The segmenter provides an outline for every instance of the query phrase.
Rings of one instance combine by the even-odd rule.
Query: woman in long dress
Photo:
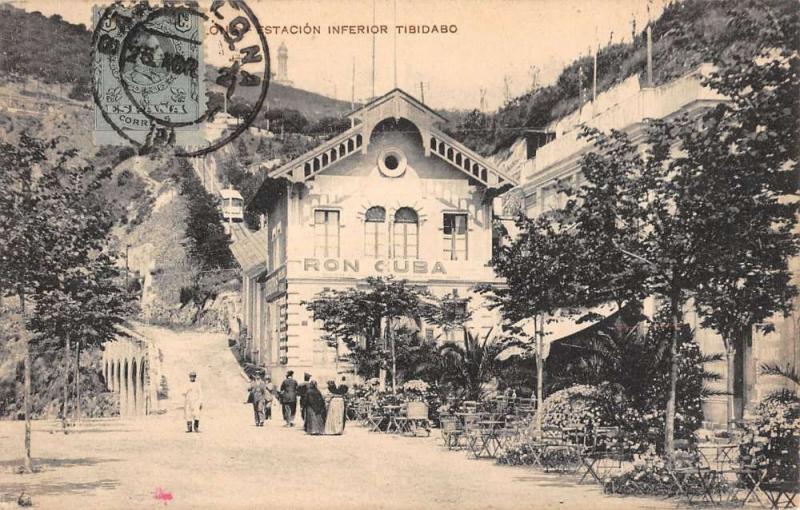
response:
[[[330,393],[329,397],[327,415],[325,426],[325,435],[341,435],[344,429],[345,415],[345,405],[343,396],[333,381],[328,381],[328,389]]]
[[[326,407],[324,398],[318,388],[315,380],[309,381],[306,397],[306,418],[304,424],[306,433],[312,435],[319,435],[324,433],[325,429]]]

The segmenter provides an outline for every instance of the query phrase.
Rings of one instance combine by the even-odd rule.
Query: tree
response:
[[[493,307],[500,307],[504,317],[510,324],[526,319],[532,319],[536,329],[537,349],[543,340],[544,317],[558,309],[587,306],[606,300],[614,300],[621,304],[631,296],[611,281],[599,280],[597,276],[624,269],[619,258],[606,258],[595,245],[594,251],[584,246],[588,241],[575,234],[572,218],[564,215],[563,211],[555,210],[532,219],[521,215],[515,220],[520,233],[511,243],[502,245],[496,251],[492,261],[495,272],[505,280],[506,286],[483,286],[478,289],[487,295]],[[539,408],[544,404],[544,357],[536,354],[537,392]],[[523,344],[524,349],[531,350],[531,344]],[[541,412],[536,426],[541,427]]]
[[[0,145],[0,189],[4,190],[0,198],[0,290],[18,296],[24,326],[21,330],[24,344],[24,363],[25,453],[24,468],[28,472],[33,468],[30,451],[31,435],[31,381],[32,359],[31,344],[35,323],[41,319],[36,314],[42,311],[47,294],[62,290],[64,278],[82,271],[92,271],[85,262],[104,251],[110,226],[107,209],[96,198],[96,193],[108,172],[96,173],[92,167],[80,167],[70,163],[75,150],[59,150],[56,141],[44,142],[23,134],[18,144],[4,143]]]
[[[445,373],[456,380],[465,390],[467,400],[479,400],[483,391],[483,385],[488,382],[495,373],[499,362],[495,359],[503,348],[502,344],[494,340],[494,331],[491,330],[482,336],[464,327],[464,340],[460,343],[449,341],[444,343],[439,350],[443,357]]]
[[[329,138],[345,131],[351,127],[351,122],[348,118],[327,116],[321,118],[315,123],[311,125],[307,128],[306,133],[310,135],[318,135]]]
[[[230,115],[239,119],[244,119],[248,116],[253,112],[253,106],[246,100],[239,98],[235,98],[232,103],[228,105],[228,112]]]
[[[289,109],[278,108],[271,109],[265,113],[264,117],[270,121],[270,129],[272,132],[301,133],[305,132],[309,124],[308,119],[295,109]]]
[[[702,324],[717,331],[725,342],[728,371],[728,421],[730,427],[736,415],[734,400],[734,360],[755,326],[768,333],[773,326],[766,322],[774,313],[789,313],[797,290],[791,283],[787,260],[798,252],[798,236],[793,234],[797,221],[798,203],[787,198],[796,193],[799,157],[800,105],[796,99],[800,67],[797,16],[784,16],[779,19],[756,20],[745,11],[739,10],[734,12],[734,25],[759,36],[760,54],[756,60],[735,55],[729,59],[716,59],[720,70],[709,77],[707,84],[730,99],[704,115],[706,129],[688,144],[689,156],[705,167],[707,173],[720,179],[734,190],[718,189],[718,210],[709,216],[709,229],[728,233],[735,232],[736,240],[713,263],[716,273],[699,288],[695,296],[703,318]]]
[[[610,299],[623,303],[629,296],[621,293],[624,289],[608,286],[602,280],[592,281],[591,276],[621,269],[620,261],[601,257],[578,256],[583,252],[586,241],[575,234],[574,225],[561,211],[553,211],[535,218],[529,218],[523,215],[517,216],[516,223],[519,234],[514,240],[498,247],[491,262],[495,272],[504,279],[505,285],[501,286],[484,285],[477,289],[488,297],[493,308],[500,307],[504,318],[510,323],[542,314],[547,314],[564,307],[583,306]]]
[[[66,422],[68,411],[70,354],[71,346],[75,346],[75,370],[74,374],[75,394],[74,416],[77,420],[81,420],[80,389],[80,355],[84,347],[97,347],[121,334],[117,327],[135,310],[135,299],[126,289],[119,270],[109,255],[105,253],[90,253],[82,265],[69,268],[60,279],[57,287],[46,291],[36,300],[33,315],[30,320],[31,328],[35,333],[34,344],[38,351],[57,351],[63,344],[64,356],[64,397],[62,419]]]
[[[397,381],[397,343],[409,341],[410,322],[417,324],[420,320],[434,315],[435,300],[427,290],[412,285],[406,280],[396,280],[391,277],[367,277],[366,288],[350,288],[342,290],[324,290],[311,301],[302,303],[312,312],[314,321],[320,321],[330,344],[335,346],[343,342],[350,352],[349,360],[355,364],[358,373],[364,377],[375,377],[380,368],[391,363],[392,386],[394,391]]]
[[[650,429],[660,430],[661,443],[655,446],[663,449],[663,433],[671,363],[669,349],[672,333],[667,309],[658,311],[654,321],[649,323],[645,334],[640,334],[640,322],[645,319],[634,304],[623,309],[614,321],[605,321],[570,339],[569,344],[551,353],[549,361],[554,377],[554,385],[559,389],[577,384],[591,385],[598,388],[598,404],[608,411],[604,414],[610,422],[643,437],[651,436]],[[677,393],[682,397],[676,401],[676,437],[689,438],[702,423],[702,399],[713,394],[703,383],[718,380],[720,375],[706,370],[706,364],[721,360],[721,353],[703,355],[694,339],[693,331],[685,324],[680,328],[678,344],[678,372]]]
[[[181,185],[181,194],[186,198],[188,206],[188,216],[186,228],[187,246],[188,253],[204,269],[234,268],[234,259],[229,247],[230,241],[222,225],[222,216],[215,203],[215,198],[208,194],[188,164],[184,169]]]
[[[670,348],[672,363],[666,418],[665,451],[671,455],[676,401],[678,335],[684,306],[689,298],[698,295],[698,291],[708,292],[721,275],[744,268],[769,265],[773,272],[787,272],[787,257],[796,251],[798,241],[790,234],[795,222],[793,205],[778,205],[780,179],[766,178],[753,168],[726,164],[720,150],[727,145],[720,142],[718,109],[701,116],[702,124],[687,114],[670,121],[651,121],[647,127],[642,151],[622,132],[613,132],[610,136],[591,129],[584,131],[598,151],[584,156],[581,167],[587,182],[567,204],[567,216],[575,218],[575,234],[591,241],[580,256],[610,260],[625,259],[629,266],[600,275],[600,279],[640,296],[660,295],[669,303],[673,332]],[[751,279],[750,284],[758,287],[758,292],[769,295],[785,286],[766,286],[764,280]],[[741,250],[741,246],[752,246],[753,240],[769,241],[768,250]],[[699,313],[708,317],[708,309],[700,306]],[[762,220],[756,224],[746,221],[758,216]],[[741,215],[736,206],[750,211]]]

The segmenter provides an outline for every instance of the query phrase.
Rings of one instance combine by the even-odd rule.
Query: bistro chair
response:
[[[427,436],[430,436],[430,423],[428,415],[428,407],[426,403],[417,401],[410,401],[407,405],[403,414],[397,418],[399,430],[403,432],[409,432],[416,436],[419,429],[426,430]]]
[[[440,428],[444,444],[450,451],[461,447],[460,442],[461,438],[464,433],[464,430],[459,419],[455,416],[449,415],[442,415],[440,418]]]
[[[543,455],[548,448],[561,446],[564,443],[562,431],[557,427],[543,426],[540,434],[535,437],[529,444],[531,448],[532,461],[531,465],[545,469],[546,467],[543,463]]]
[[[515,412],[519,416],[533,415],[536,410],[536,403],[534,399],[530,398],[523,398],[519,397],[514,407]]]
[[[579,481],[580,484],[589,476],[599,484],[603,484],[603,477],[613,470],[622,468],[624,463],[633,461],[633,451],[627,444],[626,438],[619,427],[597,427],[594,431],[591,445],[585,447],[581,455],[581,467],[584,471]],[[586,438],[584,434],[583,439],[585,445]],[[614,465],[608,466],[609,461]]]
[[[695,445],[688,440],[682,439],[675,439],[674,444],[673,462],[666,467],[675,484],[675,488],[678,496],[683,498],[688,504],[692,504],[696,498],[701,497],[703,502],[708,502],[715,505],[711,485],[718,474],[702,462],[702,458]]]
[[[782,481],[773,481],[760,484],[760,489],[766,496],[770,503],[770,509],[787,508],[796,508],[795,498],[798,496],[798,480],[786,480]]]
[[[380,432],[383,423],[386,417],[381,408],[377,404],[369,405],[366,415],[366,420],[369,432]]]
[[[526,431],[530,426],[530,422],[524,418],[511,414],[505,416],[505,425],[497,432],[499,443],[502,448],[507,448],[524,435]]]

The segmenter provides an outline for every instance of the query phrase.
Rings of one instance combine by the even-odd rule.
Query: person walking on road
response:
[[[199,427],[200,413],[203,407],[202,400],[202,391],[200,383],[197,381],[197,374],[193,371],[189,373],[189,384],[187,389],[184,393],[184,418],[187,424],[187,433],[195,432],[199,432]]]
[[[285,426],[290,427],[294,427],[294,419],[296,412],[298,383],[293,378],[293,371],[289,370],[286,375],[286,377],[282,383],[280,389],[280,398],[282,405],[283,418],[285,422]]]
[[[303,420],[305,427],[306,415],[306,411],[307,405],[306,396],[310,380],[311,380],[311,374],[307,373],[304,373],[304,382],[299,384],[297,392],[299,397],[299,403],[301,416]]]
[[[326,410],[326,406],[324,398],[318,388],[316,381],[312,380],[307,384],[306,399],[306,418],[304,424],[304,429],[307,434],[312,435],[321,435],[325,433]]]
[[[340,390],[343,388],[346,394],[347,387],[343,385],[343,387],[337,387],[334,381],[330,380],[327,384],[329,394],[327,402],[327,411],[324,429],[325,435],[340,435],[344,432],[345,416],[345,406],[344,397]]]
[[[266,387],[264,381],[258,376],[253,376],[250,383],[248,401],[252,403],[254,412],[255,424],[258,427],[263,426],[264,418],[264,411],[266,400]]]
[[[268,420],[271,419],[272,401],[273,403],[274,396],[277,391],[274,385],[271,381],[271,377],[267,374],[265,377],[265,393],[264,416],[264,420]]]

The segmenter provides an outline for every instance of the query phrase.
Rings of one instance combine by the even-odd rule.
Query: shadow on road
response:
[[[45,470],[49,470],[55,468],[82,466],[94,466],[99,464],[119,461],[115,459],[89,458],[84,458],[34,458],[33,461],[34,468]],[[15,468],[23,464],[23,459],[20,459],[0,461],[0,468]]]
[[[95,427],[91,428],[70,428],[67,435],[82,434],[89,433],[93,434],[100,433],[127,433],[136,431],[138,429],[130,428],[113,428],[103,427],[101,428]],[[63,433],[62,429],[56,429],[50,433],[56,434]]]
[[[0,494],[6,494],[17,495],[23,492],[34,495],[49,495],[80,494],[93,492],[99,490],[111,490],[116,488],[119,484],[117,480],[105,479],[89,482],[79,482],[27,483],[21,478],[19,482],[4,484],[0,484]]]

